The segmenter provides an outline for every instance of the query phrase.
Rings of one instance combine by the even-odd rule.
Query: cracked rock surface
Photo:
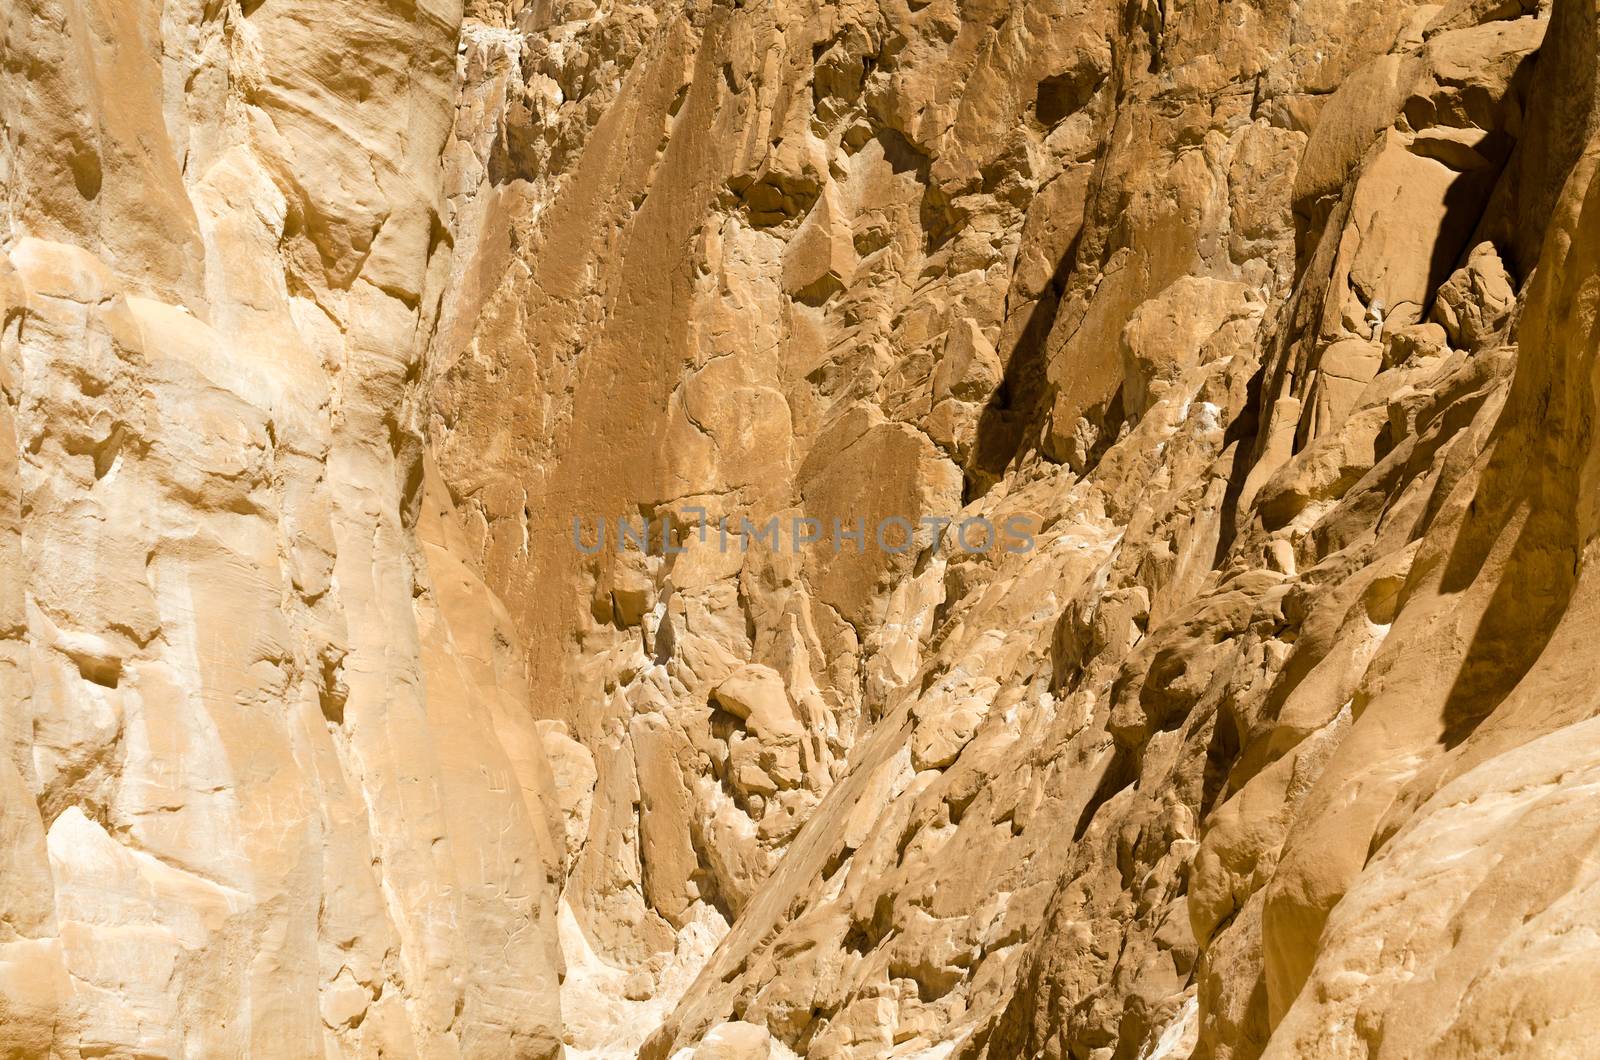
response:
[[[1600,18],[1592,0],[1165,4],[1128,0],[379,0],[3,0],[0,37],[0,1056],[634,1058],[650,1060],[1127,1060],[1598,1055],[1600,834],[1586,817],[1600,784],[1590,554],[1600,522],[1594,422],[1600,391]]]

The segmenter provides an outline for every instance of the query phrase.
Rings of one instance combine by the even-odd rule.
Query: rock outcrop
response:
[[[451,124],[459,11],[373,8],[355,18],[339,4],[193,5],[8,3],[2,19],[6,233],[0,265],[0,502],[0,696],[5,710],[3,882],[0,891],[0,1047],[13,1056],[557,1055],[560,1045],[556,916],[563,857],[561,809],[529,701],[515,621],[483,582],[422,437],[421,366],[442,290],[441,156]]]
[[[1600,27],[1588,0],[1195,7],[1088,0],[498,0],[465,6],[14,0],[0,16],[0,734],[0,1047],[7,1055],[645,1057],[651,1060],[1584,1056],[1600,1050],[1590,1015],[1596,840],[1582,818],[1600,750],[1588,656],[1600,244]]]

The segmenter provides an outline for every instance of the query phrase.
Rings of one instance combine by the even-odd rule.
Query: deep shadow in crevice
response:
[[[1451,555],[1441,589],[1463,589],[1478,576],[1494,545],[1522,509],[1526,511],[1525,521],[1516,530],[1516,540],[1443,705],[1441,742],[1449,749],[1458,746],[1492,713],[1535,664],[1561,621],[1576,585],[1579,553],[1575,543],[1576,513],[1569,507],[1520,499],[1495,506],[1498,510],[1470,517]]]
[[[1099,809],[1117,795],[1135,782],[1134,753],[1129,749],[1117,744],[1105,766],[1095,790],[1081,812],[1074,828],[1073,841],[1077,842],[1082,840]]]
[[[1449,749],[1461,744],[1531,670],[1562,620],[1578,581],[1581,543],[1578,508],[1583,460],[1591,448],[1594,401],[1587,387],[1562,387],[1559,363],[1537,393],[1519,396],[1515,385],[1492,435],[1494,451],[1471,500],[1441,576],[1440,593],[1470,595],[1507,534],[1514,533],[1504,564],[1488,575],[1498,578],[1443,705],[1441,742]],[[1521,356],[1551,356],[1552,350],[1523,351]]]
[[[1023,452],[1031,429],[1042,423],[1049,389],[1047,370],[1047,341],[1054,324],[1067,280],[1076,266],[1081,230],[1058,262],[1051,279],[1032,307],[1004,368],[1002,380],[980,413],[973,454],[967,465],[964,502],[983,495],[1003,475],[1007,466]]]
[[[890,164],[891,171],[896,174],[913,173],[922,184],[928,183],[931,164],[930,158],[897,130],[885,127],[877,130],[876,137],[883,150],[885,160]]]
[[[1489,204],[1490,197],[1500,177],[1501,167],[1494,165],[1480,169],[1461,172],[1447,189],[1444,201],[1445,212],[1440,222],[1429,257],[1425,304],[1418,307],[1418,320],[1428,320],[1439,288],[1465,261],[1470,252],[1476,232]]]
[[[1264,361],[1247,383],[1244,405],[1224,430],[1223,451],[1233,448],[1227,484],[1222,504],[1222,515],[1217,545],[1212,564],[1213,568],[1221,566],[1240,530],[1241,514],[1237,504],[1257,456],[1257,436],[1260,428],[1262,392],[1266,369]]]
[[[966,223],[969,215],[965,209],[954,206],[948,193],[931,179],[932,159],[899,131],[889,128],[881,128],[875,133],[893,173],[899,174],[912,173],[923,188],[919,209],[919,222],[923,230],[926,252],[931,254],[947,243]]]
[[[1230,777],[1241,751],[1241,739],[1233,716],[1226,709],[1217,709],[1211,720],[1211,732],[1207,744],[1199,816],[1200,820],[1207,820],[1215,806],[1227,796]]]

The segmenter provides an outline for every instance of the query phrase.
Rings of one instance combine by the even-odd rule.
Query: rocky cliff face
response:
[[[1594,1053],[1600,837],[1583,812],[1600,784],[1588,558],[1600,521],[1596,277],[1600,272],[1600,21],[1592,1],[1175,5],[1064,0],[514,0],[468,4],[6,0],[0,22],[0,1050],[11,1056],[649,1057],[653,1060],[1576,1056]]]

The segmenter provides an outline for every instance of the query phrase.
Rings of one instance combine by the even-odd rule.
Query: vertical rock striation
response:
[[[0,15],[6,230],[0,277],[2,418],[0,688],[4,688],[4,884],[0,891],[0,1043],[14,1056],[556,1055],[560,1032],[555,908],[564,852],[551,772],[527,705],[516,626],[476,573],[419,431],[419,376],[444,277],[441,155],[450,127],[460,10],[445,6],[61,4],[21,2]]]
[[[652,1060],[1577,1056],[1600,1050],[1591,1018],[1596,834],[1581,810],[1597,783],[1587,562],[1594,534],[1597,20],[1588,0],[1187,6],[1091,0],[514,0],[449,7],[266,0],[241,5],[14,0],[0,14],[0,733],[0,1046],[11,1055],[646,1057]]]

